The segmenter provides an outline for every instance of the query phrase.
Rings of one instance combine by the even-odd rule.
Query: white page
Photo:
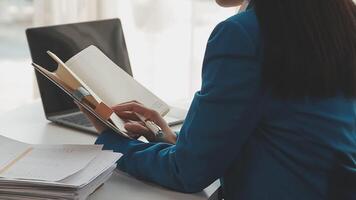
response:
[[[89,46],[66,62],[65,64],[101,99],[110,106],[134,100],[138,101],[146,106],[159,112],[161,115],[165,115],[169,110],[169,106],[164,102],[135,80],[128,74],[113,62],[95,46]]]
[[[114,165],[115,165],[116,161],[118,161],[122,155],[121,153],[115,153],[111,151],[102,151],[98,156],[89,163],[87,167],[75,174],[63,180],[59,181],[59,183],[63,183],[69,185],[77,186],[81,186],[85,184],[87,184],[93,180],[108,169]]]
[[[12,162],[12,161],[25,152],[31,147],[31,145],[17,141],[16,141],[0,135],[0,171]]]
[[[109,180],[113,173],[115,169],[115,166],[114,166],[110,168],[98,177],[94,179],[91,183],[80,189],[79,190],[77,193],[79,198],[79,200],[83,200],[87,199],[89,195],[93,193],[99,187],[107,181]],[[119,197],[115,197],[111,199],[115,199]]]
[[[19,199],[62,199],[80,199],[85,200],[92,193],[101,185],[109,179],[113,172],[116,166],[112,166],[105,171],[97,177],[89,184],[82,188],[75,190],[60,190],[62,189],[55,190],[52,188],[47,190],[46,188],[40,188],[42,189],[28,187],[21,189],[4,189],[0,188],[0,199],[7,199],[13,197],[18,200]]]
[[[101,152],[102,146],[96,145],[35,145],[32,150],[19,160],[15,163],[7,170],[0,175],[0,177],[16,179],[28,179],[35,180],[54,181],[58,181],[63,179],[79,171],[85,167]]]
[[[49,200],[48,198],[36,197],[21,196],[21,195],[8,194],[4,193],[5,194],[0,193],[0,199],[13,200]]]
[[[12,179],[6,179],[0,177],[0,188],[7,188],[11,187],[22,188],[28,188],[30,184],[32,188],[59,188],[63,187],[68,188],[77,188],[81,187],[86,184],[87,184],[97,177],[102,173],[108,170],[109,168],[116,167],[116,162],[123,155],[120,153],[115,153],[111,151],[103,151],[98,154],[98,156],[89,163],[85,168],[74,174],[62,180],[55,182],[44,181],[34,180]]]
[[[23,189],[0,189],[0,194],[3,193],[8,193],[15,194],[21,196],[27,197],[31,197],[52,198],[71,198],[75,197],[75,191],[63,191],[59,190],[57,191],[41,189],[42,190],[37,189],[25,188]]]

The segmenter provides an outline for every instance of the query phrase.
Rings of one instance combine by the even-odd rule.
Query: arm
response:
[[[176,145],[161,143],[147,143],[123,138],[110,132],[104,132],[97,140],[97,144],[104,144],[105,148],[114,150],[125,154],[118,162],[120,169],[132,175],[142,179],[152,181],[164,186],[183,192],[199,192],[217,179],[221,177],[238,155],[249,136],[253,132],[257,125],[260,117],[259,88],[260,77],[259,64],[256,58],[255,48],[245,31],[240,25],[234,22],[226,21],[217,26],[210,38],[208,44],[203,67],[203,82],[201,90],[195,96],[184,124],[182,128]]]

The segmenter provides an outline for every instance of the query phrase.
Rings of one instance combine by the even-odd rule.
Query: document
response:
[[[60,199],[75,200],[84,200],[107,180],[109,179],[116,167],[116,163],[122,154],[109,151],[103,151],[101,145],[33,145],[24,143],[0,136],[0,199],[37,199],[56,200]]]
[[[9,139],[5,137],[0,136],[0,149],[1,147],[0,154],[0,171],[10,164],[13,160],[16,157],[24,153],[29,149],[31,145],[23,143]]]
[[[0,177],[16,179],[25,179],[51,181],[59,181],[77,172],[85,167],[101,152],[102,146],[96,145],[59,145],[55,146],[39,145],[30,145],[14,141],[9,141],[12,146],[8,146],[3,152],[16,152],[0,158],[0,163],[8,163],[0,169]],[[0,135],[0,144],[5,142],[10,140]],[[22,149],[18,152],[17,148]]]
[[[96,178],[101,172],[105,171],[110,167],[115,164],[116,161],[120,158],[122,154],[118,154],[118,153],[114,154],[110,151],[101,151],[99,155],[93,160],[89,163],[87,167],[73,175],[63,180],[59,181],[59,183],[64,183],[62,184],[77,186],[75,187],[81,186],[90,182]]]
[[[15,163],[7,170],[0,175],[9,178],[16,178],[37,180],[54,181],[58,181],[63,179],[77,172],[82,169],[86,166],[98,155],[101,150],[102,146],[83,146],[65,145],[54,147],[56,148],[37,145],[32,147],[28,154],[20,159]]]

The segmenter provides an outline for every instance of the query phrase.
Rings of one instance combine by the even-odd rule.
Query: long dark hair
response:
[[[327,97],[341,94],[348,97],[356,98],[356,8],[355,3],[351,0],[253,0],[255,10],[260,26],[263,38],[264,56],[262,75],[264,85],[271,89],[274,94],[281,97],[301,97],[306,96],[323,97]]]

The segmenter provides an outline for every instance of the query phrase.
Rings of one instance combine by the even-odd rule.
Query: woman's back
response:
[[[289,100],[274,97],[267,90],[261,89],[260,93],[263,105],[258,108],[263,110],[251,112],[260,112],[261,117],[257,127],[245,146],[241,158],[235,160],[234,167],[224,177],[224,189],[228,199],[267,199],[271,198],[276,199],[326,199],[334,194],[339,199],[348,192],[356,196],[356,99],[339,96],[327,98],[316,98],[306,97]],[[256,48],[256,52],[263,52],[261,38],[258,29],[258,22],[252,9],[244,13],[234,16],[227,20],[241,25]],[[262,60],[263,53],[257,53],[258,60]],[[348,174],[349,182],[343,178]],[[260,73],[261,69],[257,68],[256,73]],[[242,91],[233,91],[237,94]],[[239,133],[239,127],[235,128]],[[261,65],[256,65],[261,68]]]
[[[346,199],[341,197],[348,192],[356,196],[356,154],[355,150],[356,142],[356,118],[355,114],[356,106],[355,101],[348,100],[341,97],[337,97],[326,100],[313,100],[307,99],[291,102],[282,101],[269,99],[266,103],[266,108],[263,114],[263,118],[256,130],[250,137],[243,152],[243,157],[235,161],[238,166],[225,175],[226,187],[226,194],[235,194],[234,198],[227,199],[267,199],[271,197],[282,199],[326,199],[332,195],[336,195],[337,199]],[[232,182],[239,180],[238,185]]]

